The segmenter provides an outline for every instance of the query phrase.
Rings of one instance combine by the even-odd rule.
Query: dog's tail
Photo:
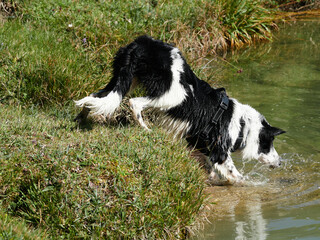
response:
[[[93,114],[102,115],[110,117],[119,106],[122,100],[125,95],[130,89],[131,84],[132,84],[136,69],[136,59],[137,57],[136,50],[138,46],[137,42],[133,42],[124,48],[120,48],[115,57],[113,63],[113,76],[110,81],[105,88],[96,93],[94,93],[89,96],[74,102],[77,105],[75,106],[88,108]]]

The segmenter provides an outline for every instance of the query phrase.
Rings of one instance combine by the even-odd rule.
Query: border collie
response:
[[[113,62],[113,76],[105,88],[82,99],[75,102],[77,107],[83,107],[82,111],[75,120],[80,120],[87,117],[89,112],[110,117],[118,107],[127,92],[139,83],[145,90],[146,96],[131,98],[129,104],[134,117],[143,128],[149,130],[140,113],[147,108],[155,108],[164,113],[165,119],[162,124],[176,136],[184,137],[192,148],[198,150],[205,155],[209,165],[211,178],[217,176],[215,169],[230,182],[241,182],[243,178],[235,167],[231,157],[231,152],[240,150],[244,159],[256,159],[272,167],[280,166],[280,158],[273,146],[274,137],[286,131],[270,126],[265,117],[250,106],[241,104],[235,99],[229,98],[223,88],[214,89],[206,82],[197,78],[178,49],[171,45],[147,36],[141,36],[131,43],[117,52]]]

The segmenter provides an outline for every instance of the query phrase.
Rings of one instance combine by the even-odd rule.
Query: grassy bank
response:
[[[191,159],[183,144],[174,141],[156,128],[149,134],[136,126],[128,125],[115,127],[89,123],[84,129],[75,128],[71,120],[75,113],[71,106],[60,109],[40,110],[33,108],[27,109],[1,105],[2,115],[0,127],[1,144],[0,189],[1,204],[6,213],[23,219],[34,227],[39,228],[51,237],[63,236],[67,238],[116,238],[120,237],[133,238],[180,238],[187,234],[187,227],[192,225],[203,203],[204,197],[202,192],[204,185],[203,173],[196,162]],[[0,235],[9,232],[3,225]]]
[[[26,0],[6,1],[0,0],[0,107],[1,111],[0,128],[0,238],[11,239],[79,238],[83,239],[98,238],[185,238],[206,202],[203,193],[205,186],[203,172],[187,150],[184,142],[173,142],[171,138],[155,127],[151,133],[144,132],[134,124],[129,123],[105,125],[90,123],[79,128],[71,121],[77,112],[71,101],[87,95],[105,85],[109,81],[112,58],[119,47],[125,45],[141,34],[147,34],[175,44],[181,49],[198,76],[204,79],[216,77],[215,69],[202,67],[205,57],[228,49],[272,38],[271,29],[275,27],[272,16],[275,11],[264,8],[258,0],[228,0],[118,1],[74,1],[62,0],[36,1]]]

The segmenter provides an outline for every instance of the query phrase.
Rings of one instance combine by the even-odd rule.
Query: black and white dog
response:
[[[231,152],[241,150],[244,159],[256,159],[273,167],[280,165],[280,158],[273,146],[274,137],[285,132],[283,130],[270,126],[265,117],[251,107],[240,103],[236,100],[228,97],[223,89],[214,89],[206,82],[197,78],[177,48],[173,46],[147,36],[142,36],[117,52],[113,64],[113,77],[107,86],[98,92],[75,102],[78,107],[84,107],[83,111],[78,115],[78,119],[86,117],[89,111],[93,113],[110,117],[118,107],[126,93],[138,83],[145,89],[146,97],[130,98],[129,103],[135,118],[143,128],[148,129],[142,117],[141,113],[144,109],[152,107],[161,110],[166,117],[163,124],[176,135],[184,137],[193,148],[201,151],[207,158],[212,170],[211,177],[215,174],[214,169],[218,170],[228,181],[235,182],[242,180],[242,176],[235,167],[231,157]]]

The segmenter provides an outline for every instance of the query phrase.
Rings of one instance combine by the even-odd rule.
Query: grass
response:
[[[250,1],[246,0],[217,0],[218,4],[222,10],[218,18],[221,22],[224,29],[224,35],[228,42],[231,47],[237,47],[235,48],[254,43],[257,39],[258,41],[265,40],[271,40],[272,38],[271,30],[277,26],[274,22],[274,12],[270,10],[263,7],[261,1],[255,0]]]
[[[112,58],[119,47],[125,45],[141,34],[147,34],[175,44],[181,49],[197,75],[205,80],[217,76],[216,69],[205,67],[206,57],[228,49],[272,37],[271,30],[275,25],[270,18],[271,11],[264,8],[255,0],[222,1],[218,0],[189,0],[99,1],[93,0],[85,1],[52,0],[44,1],[18,0],[2,1],[0,7],[0,106],[1,110],[0,131],[0,238],[9,239],[65,238],[69,239],[114,238],[172,238],[186,238],[206,202],[203,192],[205,186],[203,172],[187,150],[184,142],[175,142],[155,126],[150,134],[130,123],[105,125],[91,122],[79,129],[72,121],[76,114],[72,101],[103,87],[110,78]]]
[[[43,111],[5,106],[1,106],[3,110],[0,127],[1,141],[0,194],[2,207],[12,216],[19,217],[53,237],[62,236],[69,238],[116,238],[120,237],[133,238],[183,238],[187,232],[187,227],[193,224],[198,212],[202,208],[204,199],[203,190],[205,185],[202,171],[196,162],[190,158],[189,153],[181,142],[172,142],[171,138],[155,128],[152,133],[148,133],[135,126],[119,126],[89,125],[84,129],[76,128],[70,119],[75,113],[69,106],[62,109]]]
[[[54,1],[25,1],[15,1],[16,11],[11,18],[3,23],[0,29],[0,76],[3,80],[0,86],[1,99],[17,99],[25,103],[34,103],[42,105],[52,103],[63,102],[86,95],[104,86],[110,77],[110,68],[113,56],[120,46],[125,45],[141,34],[148,34],[166,41],[175,43],[185,54],[189,62],[196,71],[203,65],[204,57],[229,47],[236,47],[252,42],[256,39],[271,39],[270,29],[275,25],[270,18],[270,12],[263,8],[254,0],[222,1],[191,0],[177,1],[107,1],[99,2],[91,0],[85,3],[64,0]],[[205,78],[213,73],[200,72],[200,77]]]
[[[45,231],[38,229],[34,229],[29,226],[26,222],[27,221],[22,221],[21,218],[13,218],[12,216],[0,211],[0,239],[8,240],[6,239],[14,240],[18,240],[23,239],[28,240],[32,240],[49,239],[49,238]]]

